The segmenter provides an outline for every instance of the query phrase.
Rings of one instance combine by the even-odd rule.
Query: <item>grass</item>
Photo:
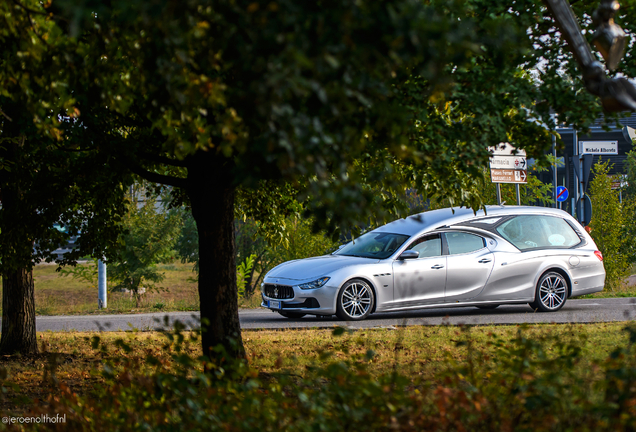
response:
[[[192,264],[183,264],[178,261],[170,264],[159,265],[159,269],[166,277],[159,285],[165,288],[159,291],[146,293],[143,297],[141,307],[136,307],[136,302],[129,293],[115,292],[108,292],[108,309],[97,309],[97,286],[88,282],[78,280],[70,276],[65,277],[56,271],[57,265],[37,265],[34,270],[36,315],[68,315],[163,312],[176,311],[199,311],[199,299],[196,278],[196,274],[192,272]],[[239,307],[250,308],[256,308],[260,306],[260,295],[257,294],[249,298],[239,300]]]
[[[108,292],[108,308],[104,310],[97,309],[97,287],[87,282],[77,280],[70,276],[65,277],[56,271],[57,265],[37,265],[34,270],[34,275],[36,314],[41,315],[60,315],[110,313],[125,313],[167,311],[198,311],[198,294],[196,282],[192,280],[191,264],[178,263],[159,265],[159,270],[163,272],[166,278],[160,285],[166,289],[155,292],[149,292],[143,296],[141,307],[137,308],[134,300],[129,293],[115,292]]]
[[[287,373],[302,376],[310,366],[327,360],[343,360],[373,350],[375,355],[368,368],[370,374],[378,374],[397,369],[416,383],[427,379],[434,383],[438,375],[451,363],[465,361],[467,354],[466,346],[457,346],[466,336],[461,328],[453,326],[413,326],[395,330],[387,329],[356,330],[336,336],[331,329],[317,329],[274,331],[243,331],[243,339],[251,366],[263,374]],[[0,399],[0,410],[6,413],[21,414],[45,400],[62,385],[79,394],[91,394],[95,386],[102,382],[99,372],[105,360],[125,357],[137,359],[143,364],[146,355],[152,354],[168,361],[173,350],[161,332],[132,332],[104,333],[68,332],[50,332],[38,333],[41,354],[33,356],[5,356],[0,359],[0,372],[6,369],[6,380],[0,380],[6,389]],[[627,334],[622,330],[626,323],[600,323],[595,324],[559,325],[555,324],[531,326],[524,330],[526,338],[543,338],[547,336],[557,336],[559,341],[574,339],[580,341],[584,360],[575,366],[581,375],[594,373],[596,363],[603,361],[614,348],[627,342]],[[497,338],[504,343],[513,339],[519,330],[520,326],[482,326],[470,328],[474,349],[488,355],[495,348],[487,341]],[[186,352],[194,357],[200,354],[200,347],[195,344],[187,347]],[[93,349],[91,341],[98,335],[105,349]],[[118,339],[123,340],[132,350],[128,353]]]

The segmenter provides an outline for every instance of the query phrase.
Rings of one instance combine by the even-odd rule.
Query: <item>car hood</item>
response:
[[[320,277],[329,275],[331,272],[348,266],[360,264],[369,264],[378,263],[377,259],[353,257],[338,255],[327,255],[323,256],[285,262],[272,269],[267,275],[268,278],[274,277],[295,280],[299,280],[316,279]]]

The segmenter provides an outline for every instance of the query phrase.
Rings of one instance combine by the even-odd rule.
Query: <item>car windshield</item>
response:
[[[410,237],[405,235],[381,232],[374,232],[372,231],[365,234],[346,245],[334,253],[334,255],[340,255],[379,259],[384,259],[390,256]]]

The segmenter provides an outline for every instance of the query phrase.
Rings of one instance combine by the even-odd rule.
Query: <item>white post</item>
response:
[[[98,309],[107,308],[107,268],[105,263],[100,259],[98,262]]]

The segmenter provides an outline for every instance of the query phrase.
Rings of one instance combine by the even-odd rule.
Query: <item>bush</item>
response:
[[[605,286],[611,290],[619,288],[623,283],[629,269],[628,257],[625,251],[625,242],[633,240],[624,236],[625,218],[616,192],[611,189],[612,179],[608,174],[611,167],[609,163],[600,161],[593,168],[594,178],[590,183],[590,195],[593,211],[590,225],[591,229],[590,233],[603,255],[603,261],[606,273]]]
[[[457,344],[466,347],[468,354],[466,361],[456,362],[449,354],[447,370],[433,382],[413,379],[394,369],[375,377],[368,373],[367,366],[374,358],[373,350],[341,361],[330,359],[330,352],[322,353],[318,362],[302,376],[282,372],[274,375],[258,374],[245,360],[211,363],[205,359],[192,357],[197,335],[185,336],[178,328],[169,335],[165,349],[171,351],[170,361],[149,354],[141,361],[122,340],[115,343],[126,355],[105,363],[102,373],[105,383],[93,395],[79,396],[63,385],[39,413],[67,415],[65,430],[130,430],[179,431],[183,430],[342,431],[400,430],[405,431],[548,431],[559,430],[582,431],[627,431],[636,428],[636,327],[628,327],[630,342],[625,346],[616,348],[605,361],[585,372],[575,366],[583,359],[582,340],[574,335],[569,341],[553,335],[532,339],[527,337],[525,327],[521,326],[516,337],[509,341],[492,335],[487,343],[494,347],[494,355],[484,354],[474,342],[468,326],[458,338]]]

